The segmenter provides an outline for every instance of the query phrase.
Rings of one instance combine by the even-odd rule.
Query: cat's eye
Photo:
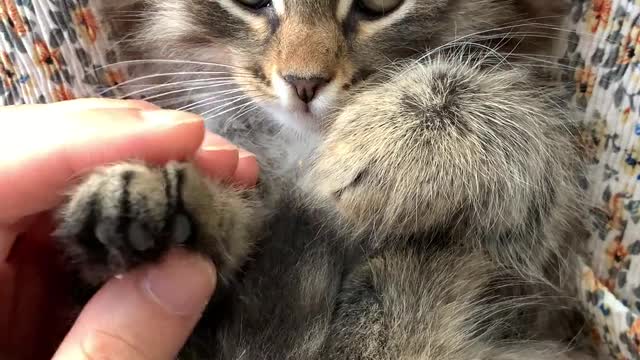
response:
[[[392,12],[402,4],[403,0],[357,0],[356,5],[359,11],[360,11],[366,15],[374,17],[378,17],[383,16]]]
[[[272,5],[272,1],[270,0],[235,0],[239,3],[244,6],[254,10],[258,10]]]

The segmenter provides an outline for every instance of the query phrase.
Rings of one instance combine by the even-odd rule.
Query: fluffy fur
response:
[[[108,9],[118,29],[130,35],[122,51],[135,61],[130,70],[140,78],[122,85],[132,95],[143,94],[162,105],[198,112],[209,118],[211,127],[258,155],[264,170],[258,189],[241,191],[203,178],[190,164],[172,163],[160,169],[132,163],[105,168],[88,178],[72,195],[62,212],[58,236],[85,281],[95,285],[122,271],[162,256],[171,246],[184,246],[211,256],[220,271],[221,282],[215,299],[184,352],[195,359],[569,359],[576,355],[583,323],[575,298],[579,259],[583,254],[580,195],[581,160],[575,143],[577,127],[564,112],[558,85],[547,71],[551,41],[558,33],[562,7],[558,1],[510,0],[406,0],[380,17],[363,11],[356,0],[290,0],[253,11],[232,0],[148,0]],[[310,102],[298,100],[291,78],[319,83]],[[137,19],[126,27],[116,22],[127,15]],[[139,81],[150,81],[139,91]]]

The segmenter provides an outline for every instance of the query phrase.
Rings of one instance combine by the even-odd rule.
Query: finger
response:
[[[102,98],[84,98],[78,99],[58,102],[47,105],[38,105],[41,106],[51,106],[60,111],[74,111],[98,109],[114,109],[121,108],[119,109],[127,108],[143,110],[157,110],[161,108],[158,106],[148,102],[140,100],[126,100]]]
[[[13,224],[7,225],[0,224],[0,263],[3,263],[8,257],[11,251],[13,245],[18,235],[24,231],[27,227],[31,225],[36,218],[35,214],[34,216],[28,216]]]
[[[204,135],[204,125],[202,119],[192,114],[174,111],[151,111],[126,108],[111,108],[62,113],[47,119],[41,110],[13,112],[13,116],[22,116],[13,129],[8,121],[0,122],[0,194],[4,206],[0,207],[0,223],[11,223],[25,216],[41,212],[58,204],[74,176],[100,165],[132,158],[138,158],[154,163],[159,163],[169,160],[191,157],[202,142]],[[6,118],[6,112],[0,109],[0,116],[3,120],[11,117],[12,111]]]
[[[4,106],[3,111],[7,111],[24,112],[25,110],[41,112],[43,111],[50,112],[56,112],[79,111],[97,109],[124,109],[128,108],[131,109],[148,110],[159,109],[159,107],[151,103],[140,100],[126,100],[103,98],[83,98],[71,100],[56,102],[48,104],[34,104],[18,105]]]
[[[205,136],[203,143],[196,155],[195,162],[199,169],[203,171],[211,177],[224,180],[230,179],[234,174],[238,165],[239,149],[231,143],[219,135],[208,132]]]
[[[8,257],[14,242],[18,234],[18,230],[14,230],[13,226],[9,227],[10,226],[0,226],[0,264],[4,263],[4,262]]]
[[[6,262],[0,265],[0,282],[3,286],[0,292],[0,308],[9,312],[7,317],[0,316],[0,332],[0,348],[13,355],[5,357],[9,359],[41,359],[50,358],[66,333],[68,321],[68,313],[64,310],[69,309],[67,298],[69,291],[65,280],[67,275],[60,264],[60,258],[55,244],[50,241],[49,235],[54,227],[49,214],[44,214],[30,220],[33,224],[29,231],[21,235]],[[38,342],[38,347],[25,348],[24,343]],[[4,287],[7,280],[8,287]]]
[[[2,290],[0,290],[0,349],[4,349],[8,352],[9,344],[9,340],[12,333],[10,325],[11,325],[12,312],[14,308],[14,295],[16,291],[15,275],[15,268],[10,266],[4,262],[0,262],[0,284],[2,284]],[[2,355],[2,351],[0,351],[0,356]]]
[[[258,180],[259,174],[259,165],[256,158],[254,154],[251,153],[241,149],[238,164],[235,174],[234,173],[233,178],[238,185],[245,187],[251,187],[255,186]]]
[[[215,283],[214,269],[211,263],[198,256],[181,251],[175,251],[160,264],[125,275],[121,280],[114,279],[106,284],[93,298],[83,310],[80,316],[56,353],[53,360],[68,360],[109,359],[132,360],[151,359],[155,360],[174,359],[184,344],[200,317],[214,289]]]
[[[212,177],[226,180],[241,186],[250,187],[255,185],[257,181],[259,171],[259,167],[255,155],[243,149],[240,149],[224,138],[216,134],[211,133],[207,133],[203,144],[196,157],[196,165]]]

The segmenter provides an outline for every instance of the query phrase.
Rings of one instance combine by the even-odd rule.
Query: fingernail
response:
[[[227,152],[234,152],[238,153],[239,152],[238,148],[237,148],[233,146],[204,146],[200,148],[202,149],[200,150],[207,152],[222,152],[220,151]]]
[[[128,100],[129,103],[133,105],[137,108],[141,110],[148,111],[156,111],[161,110],[161,107],[149,102],[141,100]]]
[[[256,156],[256,155],[246,150],[242,149],[240,149],[239,152],[239,158],[242,159],[251,157],[255,158]]]
[[[161,263],[149,269],[143,279],[143,287],[151,299],[160,305],[170,313],[178,315],[199,315],[204,310],[215,287],[216,278],[214,266],[211,261],[200,256],[182,251],[174,251]]]
[[[174,126],[179,124],[201,122],[204,120],[197,115],[181,111],[171,110],[144,110],[140,112],[144,120],[149,123],[154,125],[163,126]]]
[[[238,148],[230,142],[224,138],[216,134],[210,132],[206,132],[201,148],[202,151],[210,152],[227,151],[233,151],[237,152]]]

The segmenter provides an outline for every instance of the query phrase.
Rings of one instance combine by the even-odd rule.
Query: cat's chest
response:
[[[228,297],[223,307],[215,306],[214,310],[217,314],[206,325],[216,333],[216,359],[238,359],[242,353],[247,359],[260,358],[285,358],[284,353],[297,359],[319,359],[329,340],[335,314],[350,273],[354,264],[362,260],[361,254],[344,250],[339,244],[336,233],[327,228],[322,229],[317,223],[313,224],[303,217],[283,216],[274,220],[270,227],[270,236],[264,239],[257,248],[233,292]]]

